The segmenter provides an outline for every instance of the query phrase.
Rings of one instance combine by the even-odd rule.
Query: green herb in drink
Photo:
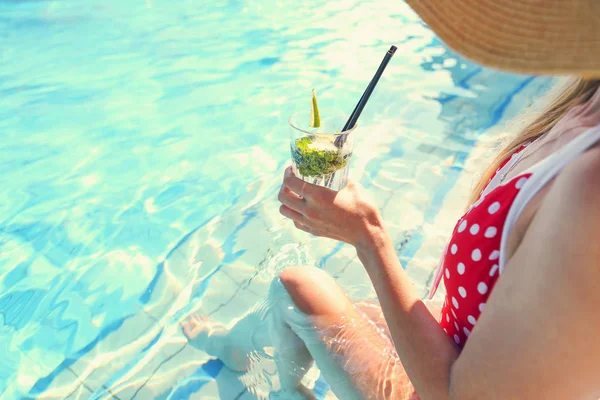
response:
[[[323,135],[315,134],[302,137],[296,140],[292,150],[292,157],[300,174],[306,177],[320,177],[329,175],[346,166],[348,160],[351,154],[342,154],[333,142],[333,138],[328,135]]]

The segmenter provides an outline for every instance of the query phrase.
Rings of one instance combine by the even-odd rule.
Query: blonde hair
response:
[[[505,159],[525,143],[532,141],[551,130],[564,115],[574,106],[587,102],[593,95],[600,86],[600,79],[593,80],[581,78],[577,78],[568,84],[566,88],[560,91],[558,95],[554,95],[549,103],[537,117],[523,129],[511,140],[503,147],[476,185],[473,191],[469,202],[469,206],[476,202],[488,183],[490,179]]]

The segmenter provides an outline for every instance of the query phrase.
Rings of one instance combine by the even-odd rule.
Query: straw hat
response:
[[[517,72],[541,74],[569,74],[590,77],[600,77],[600,0],[407,0],[407,2],[442,40],[451,48],[471,59],[484,65]]]

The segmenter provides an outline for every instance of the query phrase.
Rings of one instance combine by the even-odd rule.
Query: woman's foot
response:
[[[217,322],[206,316],[196,314],[192,314],[181,324],[183,332],[188,339],[188,343],[193,346],[220,360],[230,369],[234,371],[243,372],[247,371],[248,367],[248,360],[246,351],[236,347],[233,340],[230,339],[230,330],[224,325]]]

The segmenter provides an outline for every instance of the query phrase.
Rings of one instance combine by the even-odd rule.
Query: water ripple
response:
[[[205,391],[233,399],[245,390],[239,377],[229,376],[220,362],[186,346],[177,325],[189,312],[203,312],[226,324],[237,320],[264,300],[270,280],[287,265],[315,264],[333,274],[352,296],[373,296],[367,277],[349,246],[312,238],[294,230],[277,212],[276,192],[289,157],[287,117],[306,105],[311,88],[318,88],[323,113],[333,109],[352,110],[388,45],[397,44],[398,51],[364,113],[352,172],[375,196],[387,219],[404,266],[431,236],[441,235],[443,228],[432,225],[474,144],[521,110],[547,86],[547,80],[499,73],[478,67],[448,51],[403,3],[369,1],[329,2],[322,0],[291,5],[280,0],[216,1],[211,2],[139,0],[133,2],[103,1],[0,1],[0,177],[0,397],[105,398],[118,392],[119,398],[188,398]],[[246,379],[251,392],[263,397],[276,384],[268,368]],[[316,390],[324,397],[327,386],[318,380]]]

